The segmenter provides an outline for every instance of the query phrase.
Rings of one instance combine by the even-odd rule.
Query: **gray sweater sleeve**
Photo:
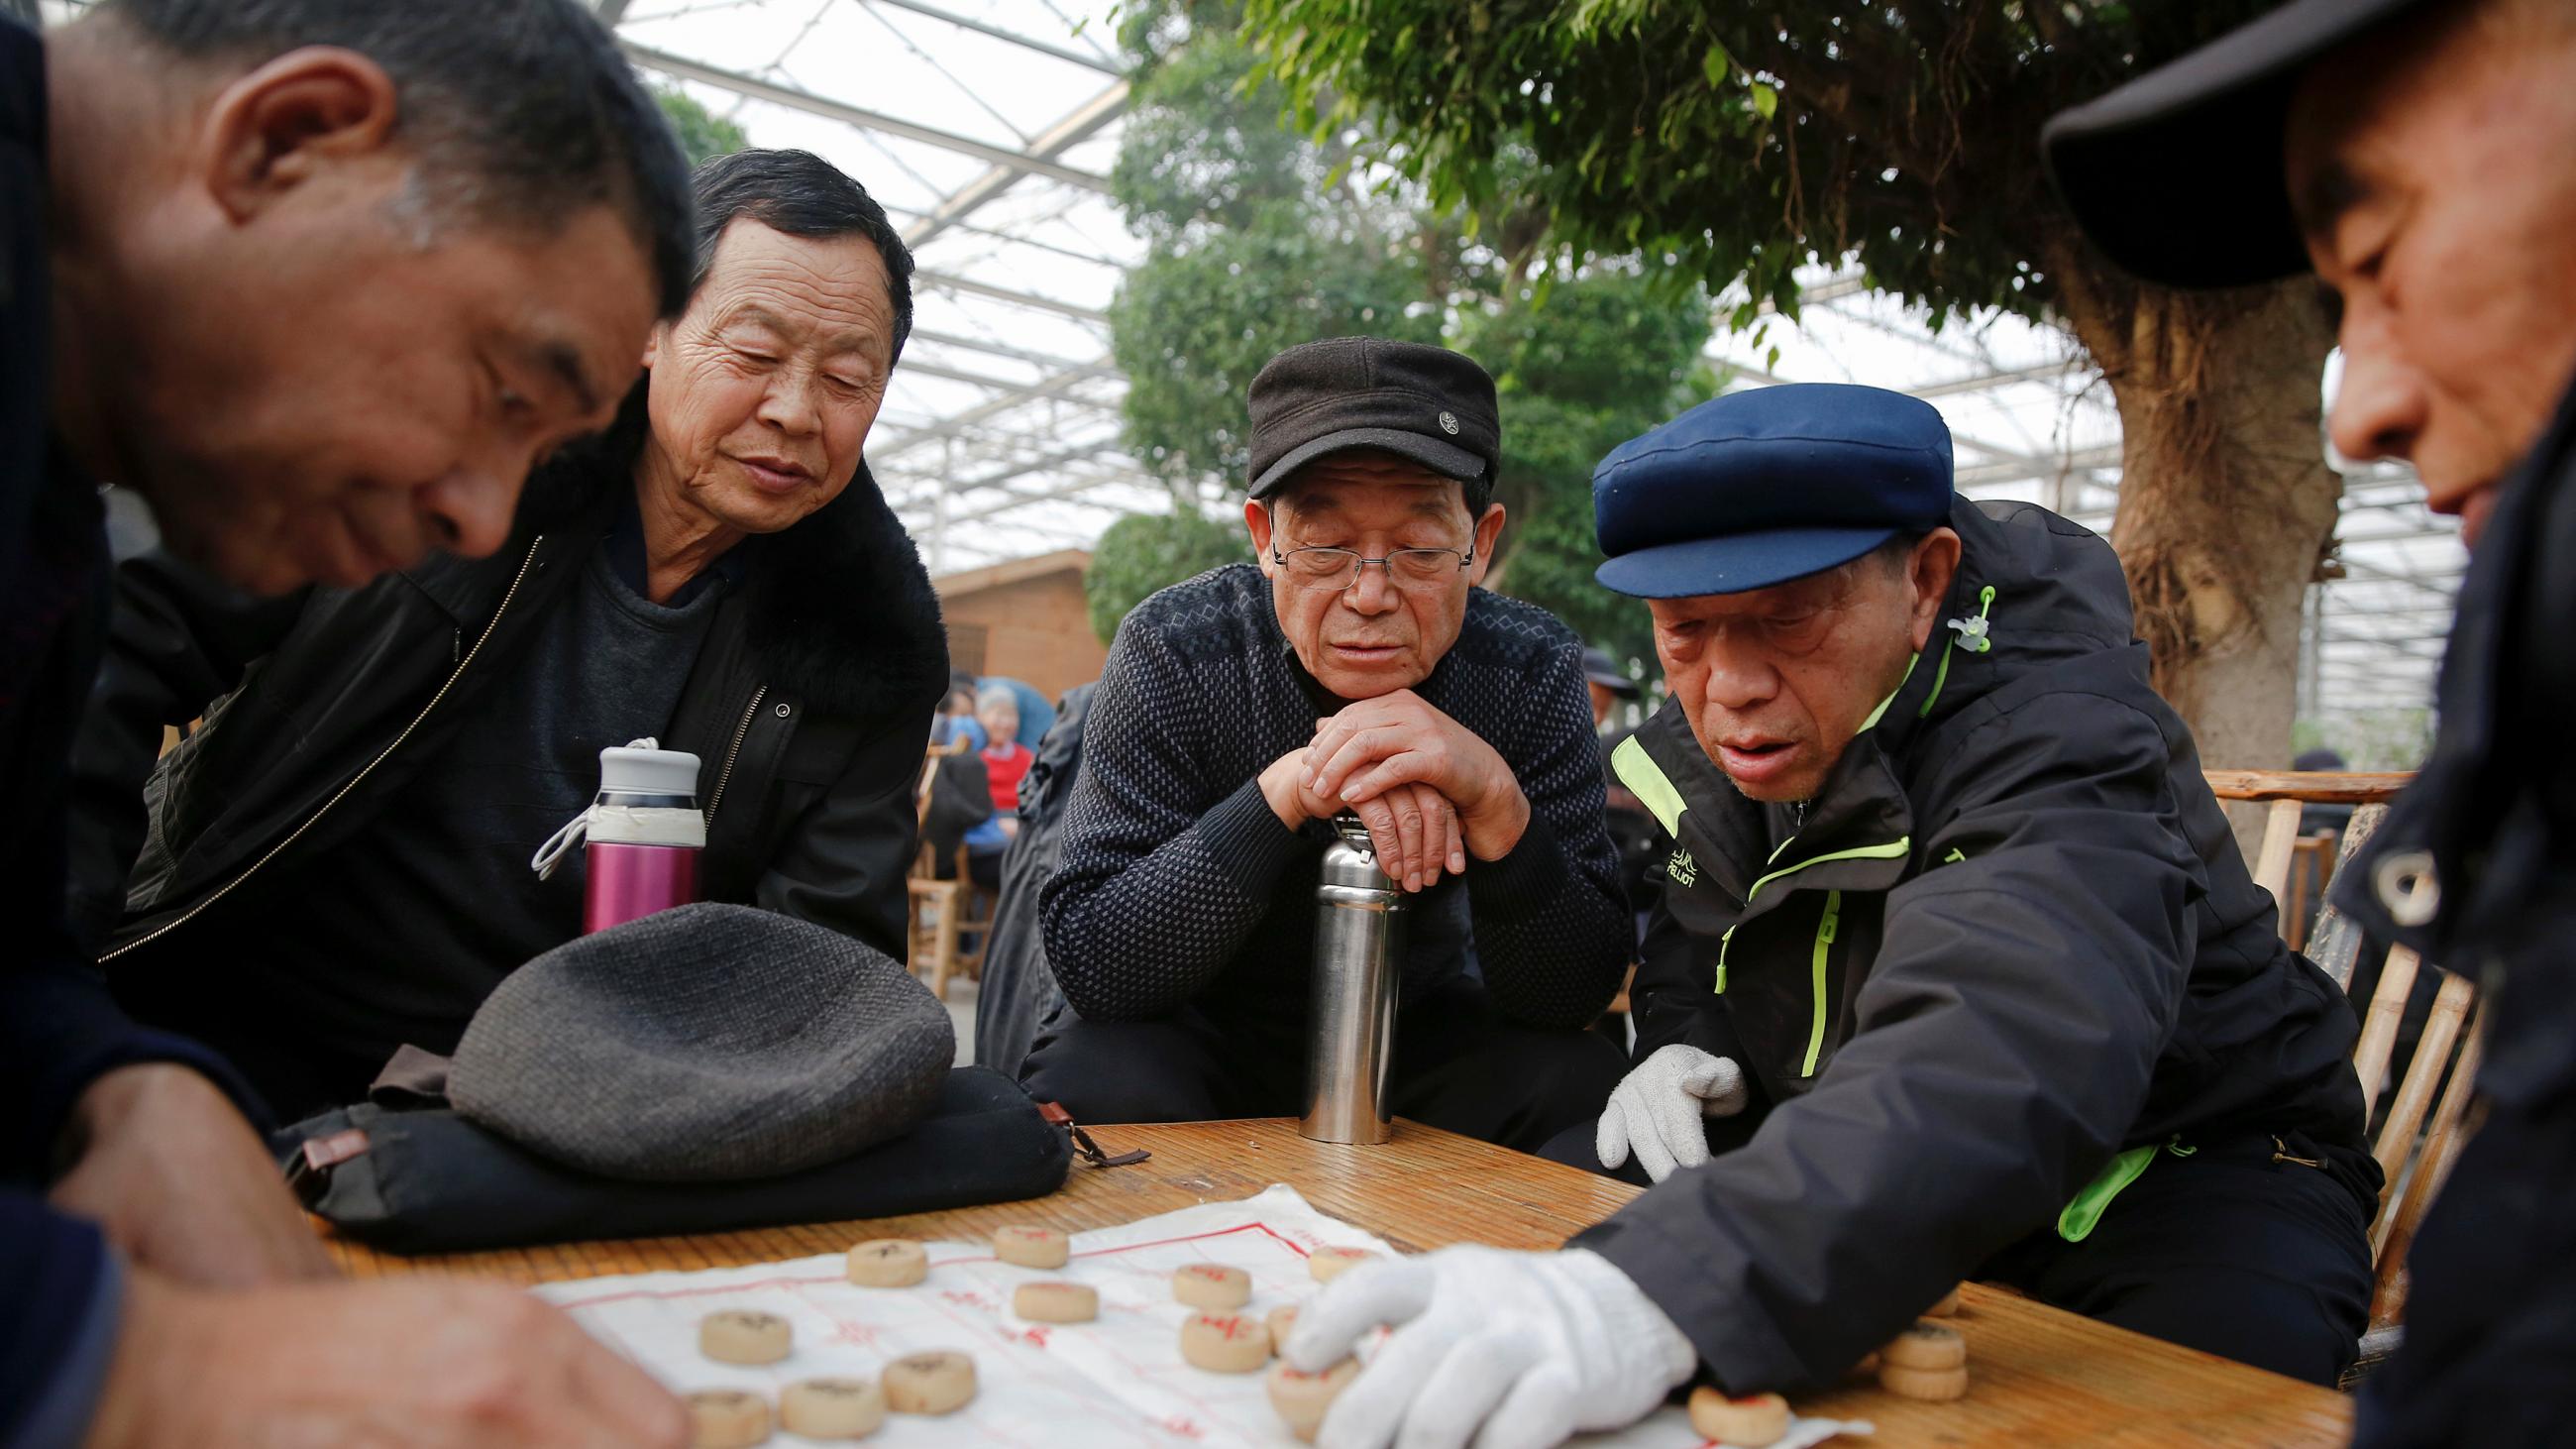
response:
[[[1182,661],[1160,636],[1131,617],[1113,646],[1086,725],[1083,764],[1065,813],[1061,861],[1040,894],[1040,918],[1048,959],[1068,1002],[1087,1020],[1146,1020],[1175,1010],[1215,981],[1266,911],[1283,868],[1300,853],[1315,848],[1282,824],[1251,779],[1200,805],[1226,785],[1204,779],[1209,716]]]

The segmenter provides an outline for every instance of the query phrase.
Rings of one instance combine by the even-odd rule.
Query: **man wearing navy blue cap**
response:
[[[1507,1426],[1603,1428],[1644,1412],[1696,1369],[1734,1395],[1829,1382],[1966,1277],[1998,1278],[2057,1306],[2326,1384],[2352,1359],[2372,1288],[2367,1227],[2381,1177],[2364,1144],[2352,1015],[2332,981],[2281,945],[2271,899],[2252,884],[2183,723],[2151,689],[2121,570],[2105,541],[2040,507],[1957,497],[1947,428],[1923,401],[1863,386],[1781,386],[1717,398],[1611,453],[1594,477],[1602,583],[1647,600],[1671,699],[1616,755],[1616,772],[1656,815],[1670,856],[1635,989],[1639,1062],[1614,1095],[1592,1146],[1613,1167],[1634,1156],[1656,1188],[1553,1255],[1458,1249],[1345,1275],[1301,1316],[1288,1357],[1319,1368],[1375,1323],[1401,1325],[1326,1421],[1327,1445],[1461,1441],[1413,1426],[1487,1423],[1486,1443],[1552,1442]],[[1517,1358],[1574,1370],[1497,1386],[1479,1365]]]
[[[2472,553],[2439,683],[2439,732],[2423,770],[2336,885],[2338,906],[2435,963],[2483,982],[2475,1129],[2411,1243],[2402,1348],[2364,1387],[2355,1438],[2361,1446],[2563,1443],[2576,1419],[2576,1214],[2576,880],[2576,762],[2563,741],[2576,704],[2576,656],[2564,639],[2576,592],[2576,140],[2576,8],[2561,0],[2299,0],[2050,123],[2045,138],[2051,170],[2086,235],[2124,268],[2167,286],[2239,286],[2314,271],[2336,314],[2343,365],[2328,434],[2347,458],[2404,460],[2421,477],[2430,509],[2459,516]]]

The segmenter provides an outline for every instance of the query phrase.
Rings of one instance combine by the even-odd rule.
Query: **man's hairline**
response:
[[[560,239],[588,212],[605,210],[650,275],[655,269],[655,239],[641,209],[633,176],[623,167],[608,165],[600,173],[606,192],[561,209],[535,205],[513,206],[490,196],[492,176],[472,164],[439,162],[437,146],[420,144],[417,117],[406,127],[401,113],[403,85],[377,58],[351,46],[320,43],[297,45],[263,57],[258,46],[216,47],[196,55],[180,49],[117,5],[96,4],[47,39],[53,44],[94,24],[106,26],[119,42],[132,42],[170,69],[194,72],[199,87],[192,91],[153,87],[160,104],[179,114],[200,114],[229,86],[279,59],[305,51],[337,51],[382,74],[397,99],[397,122],[384,144],[399,149],[407,163],[406,175],[387,205],[397,219],[410,222],[412,245],[425,251],[459,229],[539,243]]]

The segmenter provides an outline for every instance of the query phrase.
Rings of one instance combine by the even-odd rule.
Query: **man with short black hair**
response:
[[[1591,1110],[1617,1075],[1617,1051],[1581,1029],[1600,1015],[1617,986],[1630,934],[1607,835],[1577,638],[1545,611],[1477,588],[1505,520],[1491,493],[1500,431],[1492,379],[1464,356],[1422,345],[1347,337],[1288,349],[1251,384],[1251,487],[1244,514],[1259,565],[1234,564],[1161,592],[1127,616],[1089,710],[1083,764],[1063,824],[1062,857],[1041,896],[1045,950],[1069,1006],[1043,1025],[1024,1072],[1033,1091],[1093,1121],[1193,1120],[1300,1113],[1318,871],[1332,816],[1351,810],[1368,825],[1387,875],[1412,895],[1391,1094],[1398,1114],[1527,1149]]]
[[[2576,602],[2576,258],[2576,7],[2550,0],[2300,0],[2051,123],[2048,159],[2077,219],[2105,253],[2141,276],[2171,285],[2241,286],[2314,270],[2338,310],[2343,369],[2328,432],[2346,457],[2410,462],[2436,511],[2459,515],[2472,555],[2439,685],[2439,730],[2427,765],[2335,887],[2340,906],[2432,962],[2486,982],[2475,1127],[2410,1247],[2402,1347],[2364,1386],[2355,1441],[2362,1446],[2544,1443],[2564,1440],[2576,1408],[2568,1367],[2576,1349],[2576,997],[2576,772],[2562,738],[2576,695],[2564,631]]]
[[[684,163],[655,107],[593,18],[572,1],[114,0],[45,38],[0,20],[0,704],[0,922],[10,934],[0,992],[0,1442],[36,1445],[193,1445],[396,1436],[405,1444],[683,1444],[686,1414],[667,1393],[537,1300],[496,1284],[293,1285],[328,1268],[252,1126],[259,1105],[219,1058],[187,1039],[139,1029],[117,1012],[63,922],[65,759],[99,644],[106,564],[98,485],[129,487],[151,504],[172,547],[233,583],[276,592],[320,578],[356,582],[440,548],[486,554],[507,532],[522,480],[538,455],[606,423],[657,318],[684,294],[688,240]]]
[[[244,601],[157,554],[121,566],[107,650],[75,756],[74,904],[120,1003],[141,1022],[186,1031],[218,1049],[288,1122],[362,1100],[398,1051],[450,1055],[490,990],[523,963],[581,934],[587,871],[578,851],[541,876],[529,861],[598,791],[600,751],[644,737],[701,759],[699,898],[759,906],[818,923],[899,958],[916,833],[912,789],[947,662],[934,593],[914,546],[862,463],[862,447],[909,329],[911,258],[881,207],[857,181],[807,151],[748,149],[710,160],[697,172],[699,259],[685,311],[653,336],[647,369],[607,433],[566,449],[531,478],[509,547],[487,560],[439,559],[356,590],[317,588],[286,600]],[[160,754],[164,727],[216,720]]]

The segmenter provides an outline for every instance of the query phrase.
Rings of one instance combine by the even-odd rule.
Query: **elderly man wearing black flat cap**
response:
[[[2328,431],[2347,457],[2404,459],[2421,475],[2432,509],[2459,515],[2473,553],[2440,682],[2438,736],[2423,772],[2338,884],[2338,904],[2384,934],[2487,984],[2476,1129],[2412,1243],[2403,1348],[2364,1387],[2355,1442],[2366,1446],[2563,1443],[2576,1419],[2576,1215],[2576,880],[2576,766],[2563,737],[2576,708],[2576,668],[2563,634],[2576,604],[2576,227],[2576,6],[2553,0],[2301,0],[2051,123],[2048,160],[2076,217],[2103,251],[2136,274],[2170,285],[2234,287],[2314,271],[2336,310],[2344,365]]]
[[[1619,1052],[1582,1028],[1601,1014],[1618,986],[1631,933],[1616,876],[1578,638],[1543,609],[1477,589],[1505,519],[1491,495],[1500,434],[1493,381],[1467,357],[1424,345],[1355,337],[1305,344],[1275,357],[1251,384],[1249,534],[1259,563],[1231,565],[1159,593],[1124,620],[1090,709],[1083,766],[1065,814],[1061,860],[1041,895],[1042,936],[1068,1005],[1042,1026],[1023,1075],[1035,1093],[1095,1122],[1195,1120],[1301,1112],[1316,880],[1331,817],[1348,809],[1368,824],[1390,877],[1414,894],[1399,1002],[1391,1100],[1398,1114],[1527,1149],[1593,1113],[1620,1073]]]
[[[1615,770],[1657,817],[1669,856],[1636,987],[1640,1056],[1587,1144],[1614,1167],[1634,1158],[1654,1190],[1555,1254],[1456,1249],[1346,1274],[1301,1316],[1288,1355],[1301,1369],[1323,1367],[1379,1322],[1399,1327],[1326,1421],[1324,1444],[1424,1443],[1533,1444],[1640,1415],[1697,1370],[1734,1395],[1830,1382],[1965,1277],[2001,1279],[2050,1304],[2325,1384],[2353,1357],[2372,1286],[2366,1224],[2381,1178],[2365,1147],[2350,1014],[2333,982],[2279,942],[2272,902],[2250,880],[2182,722],[2152,690],[2119,565],[2102,539],[2039,507],[1957,497],[1948,430],[1927,403],[1870,387],[1765,388],[1715,399],[1610,454],[1595,475],[1602,583],[1647,601],[1671,699],[1616,755]]]

